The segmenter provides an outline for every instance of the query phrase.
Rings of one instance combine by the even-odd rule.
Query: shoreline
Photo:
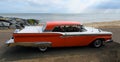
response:
[[[91,27],[100,28],[120,28],[120,20],[116,21],[109,21],[105,22],[107,21],[103,22],[95,22],[87,23],[83,23],[83,25]]]

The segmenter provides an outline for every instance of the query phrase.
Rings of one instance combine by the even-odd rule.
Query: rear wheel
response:
[[[46,51],[48,47],[44,46],[45,47],[38,47],[40,51],[44,52],[45,51]]]
[[[95,40],[92,44],[93,47],[98,48],[102,46],[103,46],[103,41],[100,39],[96,39],[98,40]]]

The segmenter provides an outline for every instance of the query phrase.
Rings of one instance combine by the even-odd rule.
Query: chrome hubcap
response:
[[[102,43],[101,40],[96,40],[94,43],[95,48],[96,47],[100,47]]]
[[[39,47],[39,50],[44,52],[45,51],[47,50],[47,47]]]

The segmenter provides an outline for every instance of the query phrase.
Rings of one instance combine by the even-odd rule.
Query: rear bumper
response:
[[[9,45],[14,44],[14,39],[11,39],[9,40],[4,43],[8,46],[11,46]]]

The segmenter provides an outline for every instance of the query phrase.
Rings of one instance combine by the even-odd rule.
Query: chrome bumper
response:
[[[111,39],[107,40],[104,42],[109,43],[114,41]]]
[[[11,39],[5,42],[5,44],[9,47],[11,43],[12,45],[14,43],[14,39]]]
[[[7,41],[6,40],[6,44],[8,47],[13,46],[30,46],[34,47],[43,46],[51,47],[52,43],[50,42],[19,42],[15,43],[14,40],[15,39],[11,39]]]

